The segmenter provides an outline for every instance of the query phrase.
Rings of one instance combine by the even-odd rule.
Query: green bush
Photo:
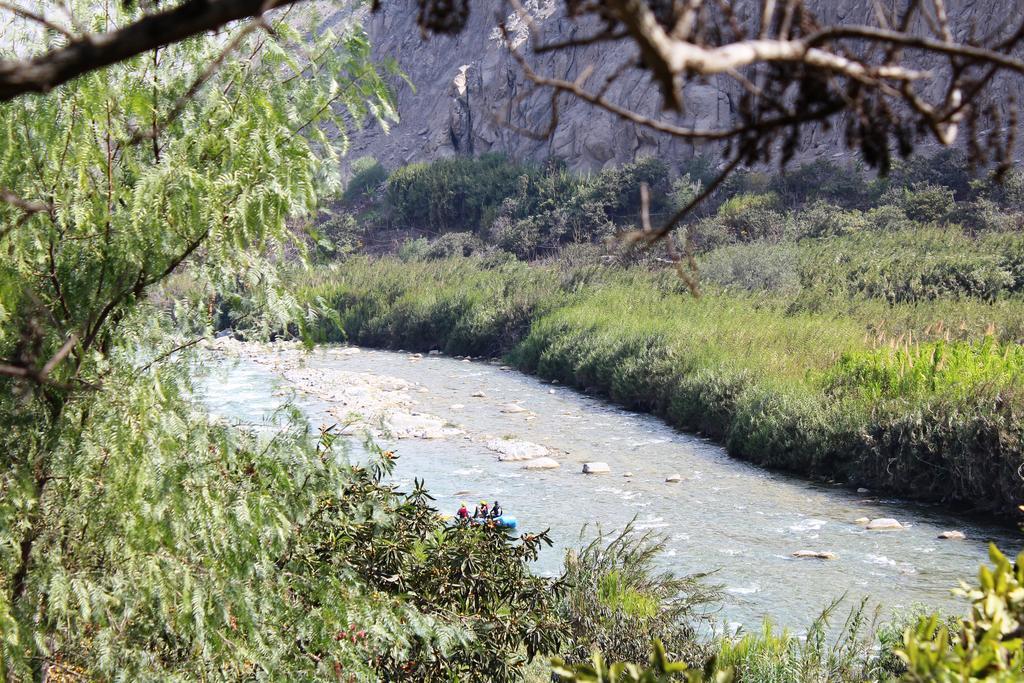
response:
[[[480,238],[468,232],[451,232],[443,235],[430,243],[422,257],[427,260],[435,260],[456,257],[467,257],[484,251],[485,245]]]
[[[816,202],[823,202],[848,208],[862,207],[869,202],[873,193],[872,183],[868,182],[865,170],[857,167],[842,166],[826,159],[817,159],[793,169],[785,170],[772,177],[769,186],[785,206],[796,208]]]
[[[819,200],[813,203],[794,217],[794,238],[798,240],[806,237],[813,238],[839,237],[857,233],[867,229],[870,224],[868,219],[858,210],[845,210],[839,207]]]
[[[405,166],[394,171],[387,180],[386,198],[393,222],[401,227],[422,228],[442,232],[454,230],[467,230],[478,233],[486,226],[485,217],[499,206],[503,200],[516,194],[539,172],[538,168],[511,163],[502,155],[489,154],[474,158],[459,157]]]
[[[719,588],[706,583],[704,575],[677,576],[670,572],[656,570],[656,559],[664,551],[664,541],[651,532],[639,533],[629,524],[620,532],[610,535],[599,532],[589,544],[566,552],[562,580],[566,586],[555,606],[559,620],[567,625],[571,646],[562,651],[561,656],[570,664],[585,662],[595,648],[616,659],[638,660],[648,652],[652,638],[664,643],[668,656],[701,665],[710,652],[698,637],[698,627],[707,621],[709,609],[720,596]]]
[[[371,157],[362,157],[352,162],[352,176],[348,183],[342,196],[343,202],[350,204],[368,197],[378,190],[387,180],[388,174],[385,168],[375,159]]]
[[[883,201],[899,207],[910,220],[922,223],[931,223],[938,224],[946,222],[954,212],[955,206],[955,198],[954,191],[945,186],[922,183],[916,183],[908,187],[896,188],[883,197]]]

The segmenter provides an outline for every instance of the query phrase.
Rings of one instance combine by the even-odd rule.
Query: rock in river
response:
[[[485,396],[484,392],[480,391],[475,391],[469,395],[472,397],[477,398],[484,398]]]
[[[854,523],[861,526],[865,526],[871,521],[869,518],[865,517],[861,517],[854,520]]]
[[[433,439],[449,438],[464,433],[460,429],[450,426],[442,419],[428,415],[415,413],[393,412],[384,419],[385,430],[392,436],[399,439],[410,438]]]
[[[836,559],[836,555],[834,553],[827,551],[801,550],[792,553],[792,557],[797,558],[806,558],[828,560],[832,560]]]
[[[676,473],[667,477],[665,480],[668,483],[678,483],[682,481],[681,474]]]
[[[501,406],[501,412],[511,414],[515,414],[524,413],[528,411],[521,406],[515,403],[509,403]]]
[[[945,540],[962,540],[966,538],[965,534],[963,532],[955,530],[950,531],[944,531],[938,534],[937,538]]]
[[[869,521],[866,527],[869,530],[891,530],[902,529],[904,528],[902,524],[896,520],[891,518],[878,518]]]
[[[583,464],[582,472],[585,474],[595,474],[610,473],[610,469],[607,463],[594,461],[596,462],[587,462]]]
[[[539,470],[554,469],[560,466],[558,462],[548,457],[541,457],[528,461],[523,465],[523,469],[532,470]]]
[[[489,450],[499,453],[499,460],[509,462],[534,460],[549,455],[548,449],[540,444],[524,441],[508,439],[492,439],[485,444]]]

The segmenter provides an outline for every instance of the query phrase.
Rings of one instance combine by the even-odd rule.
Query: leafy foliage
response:
[[[971,602],[971,612],[956,631],[942,624],[936,615],[922,618],[915,627],[905,630],[903,648],[897,653],[908,665],[902,680],[918,682],[931,681],[942,683],[957,681],[1018,681],[1024,678],[1024,574],[1024,552],[1013,563],[992,544],[989,553],[993,567],[982,566],[979,570],[978,583],[974,586],[964,583],[956,592]]]
[[[371,157],[361,157],[352,163],[352,176],[348,183],[342,196],[342,201],[352,203],[368,197],[386,182],[388,175],[386,169],[375,159]]]
[[[643,659],[653,639],[663,644],[672,658],[701,663],[706,657],[697,642],[696,628],[708,616],[704,610],[719,597],[717,588],[704,583],[705,575],[677,577],[667,572],[656,571],[654,560],[664,549],[664,542],[651,532],[639,533],[630,525],[610,536],[599,532],[590,543],[578,550],[569,550],[565,557],[563,581],[568,587],[555,607],[569,626],[571,647],[561,650],[564,661],[583,664],[594,649],[615,660],[633,661]]]

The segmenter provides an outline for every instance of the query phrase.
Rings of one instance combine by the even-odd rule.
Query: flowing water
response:
[[[370,350],[344,355],[336,349],[318,349],[298,362],[309,371],[366,373],[360,377],[405,379],[417,409],[465,430],[463,435],[437,439],[380,439],[400,455],[395,475],[401,485],[410,486],[413,478],[425,479],[439,509],[453,514],[461,501],[500,500],[506,512],[519,518],[519,532],[550,529],[556,548],[544,550],[535,570],[554,576],[560,569],[564,548],[579,545],[582,526],[598,523],[606,530],[618,529],[634,519],[638,529],[656,529],[668,539],[662,562],[677,573],[718,570],[713,579],[728,592],[720,619],[753,628],[765,616],[798,629],[831,600],[845,593],[851,601],[864,596],[888,609],[920,603],[961,613],[964,604],[949,594],[959,579],[972,579],[991,539],[1006,552],[1018,553],[1023,540],[1019,533],[959,519],[938,507],[915,505],[774,474],[728,457],[721,446],[677,432],[655,418],[625,411],[567,389],[488,363]],[[339,409],[329,396],[309,394],[284,378],[279,366],[258,358],[219,359],[201,387],[212,412],[242,423],[260,423],[289,399],[315,424],[338,421]],[[484,443],[493,438],[514,438],[548,446],[561,468],[543,471],[524,470],[521,463],[500,462]],[[895,517],[906,529],[871,533],[853,521],[860,518]],[[583,475],[580,463],[597,460],[608,463],[611,474]],[[802,549],[835,553],[835,560],[795,559],[791,554]],[[965,532],[967,540],[939,540],[936,535],[951,528]],[[678,473],[684,480],[667,484],[666,477]],[[525,412],[505,412],[516,401]]]

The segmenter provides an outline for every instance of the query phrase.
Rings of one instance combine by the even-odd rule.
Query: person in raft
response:
[[[473,516],[474,519],[482,519],[486,520],[489,515],[489,509],[487,501],[480,501],[480,503],[475,510]]]
[[[457,513],[457,516],[460,521],[464,521],[468,520],[469,516],[468,509],[465,502],[462,502],[460,507]]]
[[[496,519],[502,516],[503,512],[499,502],[496,499],[491,507],[490,517]]]

